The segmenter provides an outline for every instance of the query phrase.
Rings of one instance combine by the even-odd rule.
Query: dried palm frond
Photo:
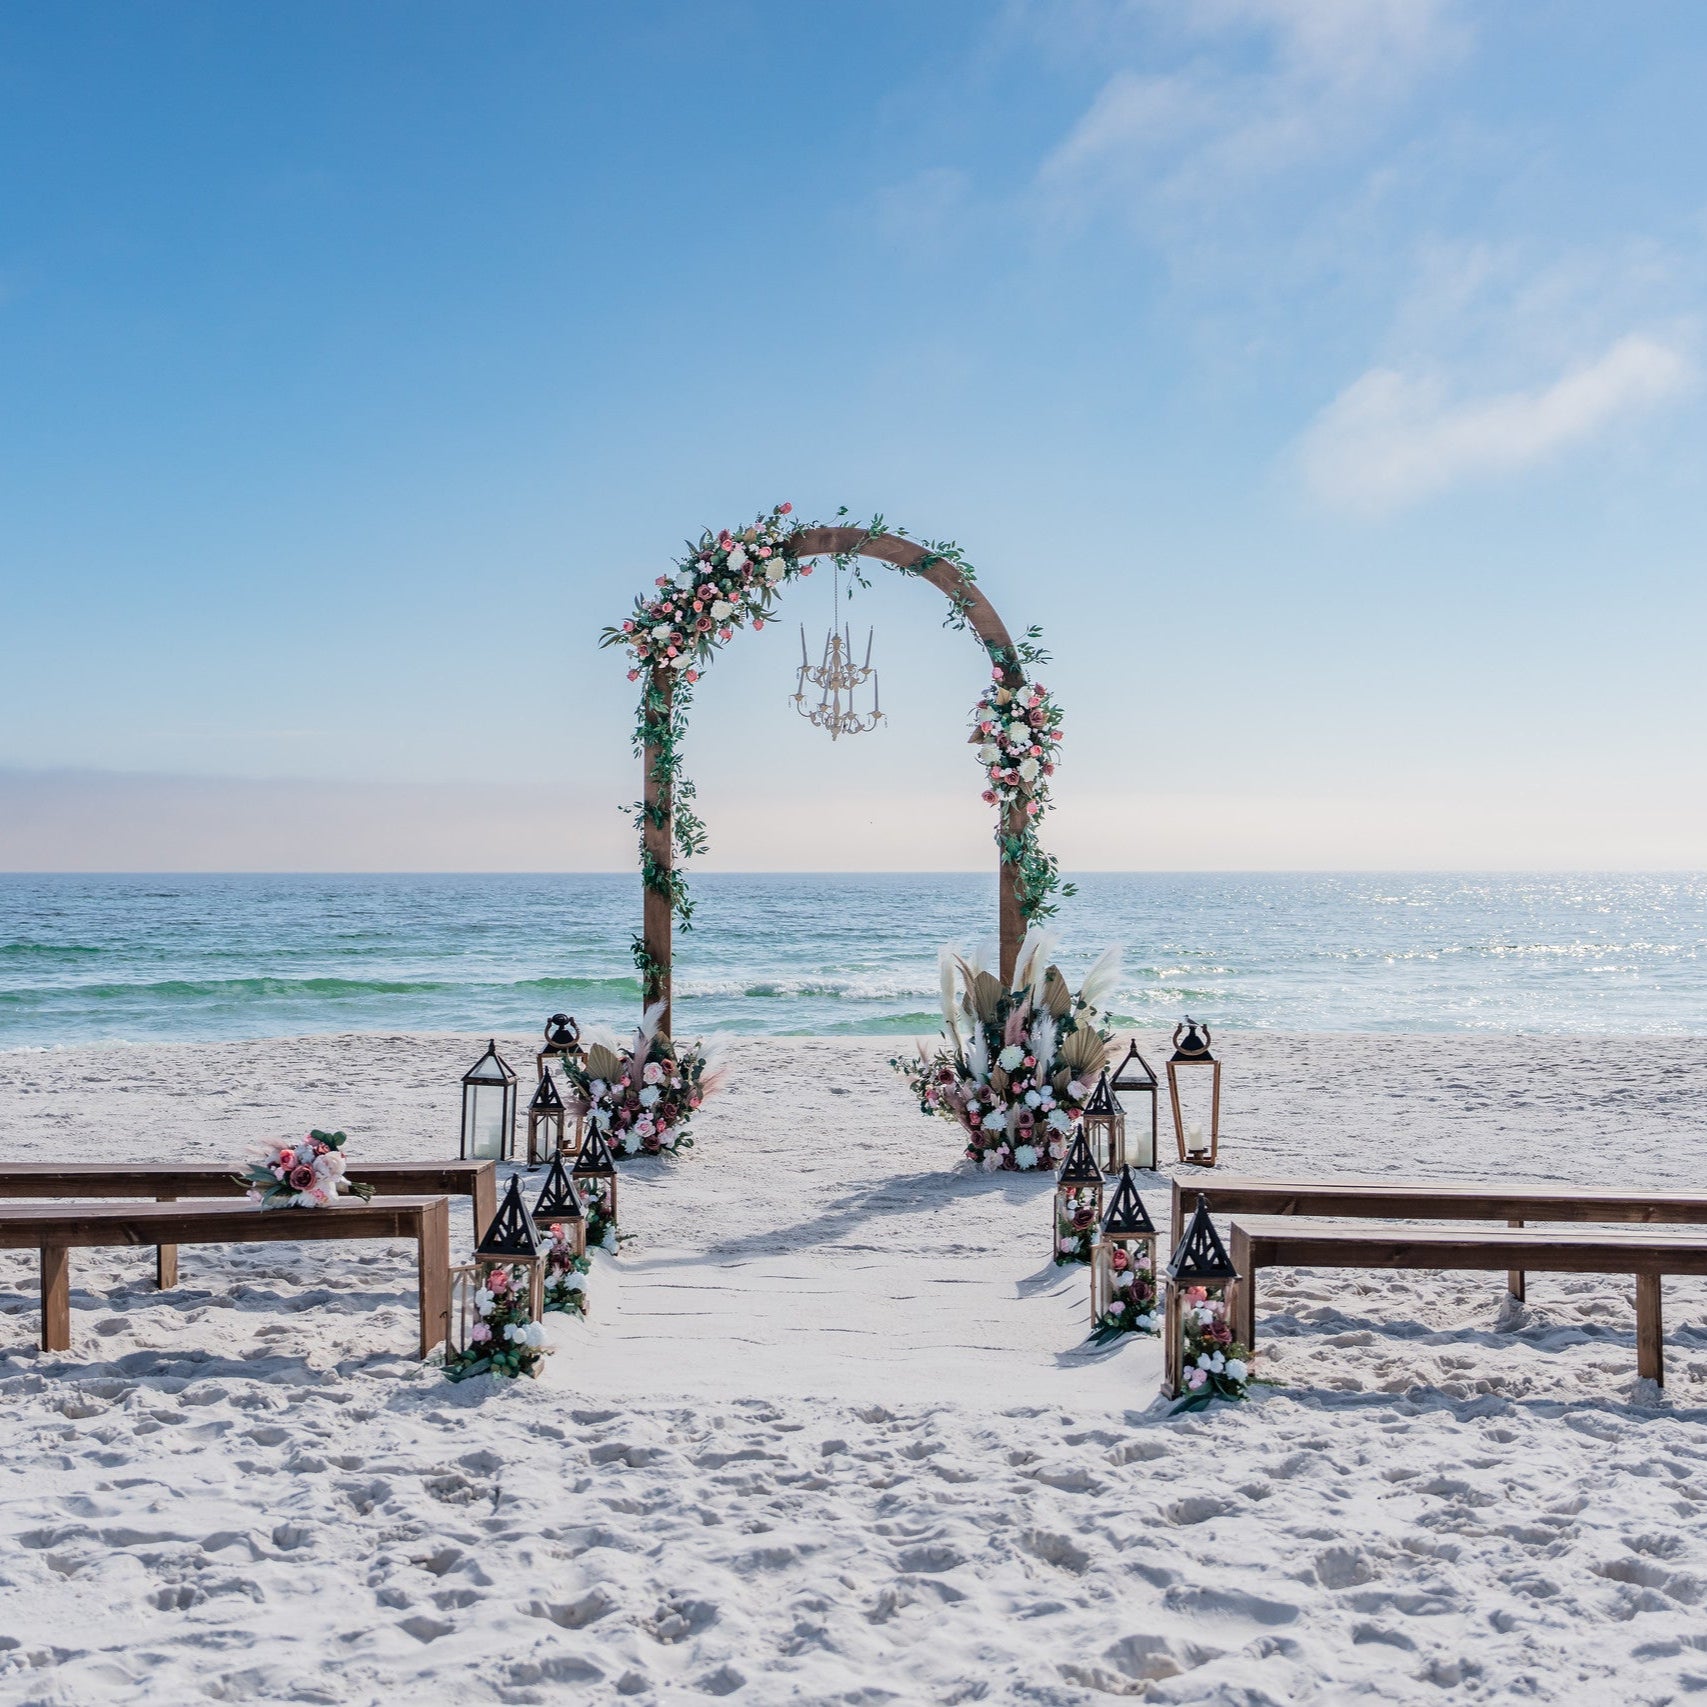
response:
[[[617,1050],[601,1042],[594,1042],[587,1049],[585,1059],[587,1073],[591,1079],[611,1082],[619,1077],[622,1069],[621,1059]]]
[[[988,1077],[988,1083],[991,1089],[998,1096],[1005,1095],[1009,1082],[1009,1074],[998,1065],[991,1068]]]
[[[986,971],[980,971],[976,975],[972,988],[972,1002],[974,1014],[980,1023],[989,1024],[994,1020],[1000,999],[1003,994],[999,980],[992,974]]]
[[[1100,1070],[1107,1057],[1109,1046],[1097,1031],[1089,1026],[1082,1025],[1069,1035],[1060,1049],[1061,1058],[1072,1070],[1075,1077],[1082,1083],[1088,1074],[1093,1075]]]
[[[1057,966],[1051,964],[1046,970],[1042,995],[1041,1006],[1058,1019],[1063,1017],[1071,1010],[1073,997],[1064,977]]]

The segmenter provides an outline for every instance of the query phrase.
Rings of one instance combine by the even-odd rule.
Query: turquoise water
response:
[[[631,876],[0,876],[0,1048],[99,1040],[204,1040],[336,1031],[533,1029],[554,1009],[612,1023],[632,1020],[640,999],[626,944],[639,915],[638,881]],[[1132,1023],[1163,1024],[1189,1009],[1217,1026],[1372,1031],[1488,1029],[1599,1033],[1707,1033],[1707,875],[1088,874],[1062,910],[1060,961],[1074,980],[1111,940],[1127,951],[1118,1014]],[[679,940],[677,1030],[755,1033],[909,1033],[935,1027],[937,944],[975,944],[994,929],[994,878],[953,875],[699,875],[697,928]]]

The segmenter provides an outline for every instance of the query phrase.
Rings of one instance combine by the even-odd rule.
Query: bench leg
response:
[[[41,1348],[45,1351],[68,1351],[71,1346],[69,1292],[69,1247],[61,1245],[44,1245],[40,1251]]]
[[[179,1283],[178,1260],[178,1247],[174,1245],[160,1245],[156,1249],[157,1287],[161,1290],[175,1289]],[[175,1202],[175,1198],[168,1196],[157,1196],[156,1201],[162,1203]]]
[[[449,1216],[447,1203],[442,1198],[423,1213],[418,1239],[418,1286],[420,1321],[419,1354],[425,1360],[440,1343],[451,1350]]]
[[[1521,1270],[1509,1270],[1508,1275],[1508,1291],[1513,1298],[1521,1302],[1526,1298],[1526,1281],[1525,1272]],[[1520,1219],[1508,1220],[1508,1225],[1513,1228],[1523,1228],[1524,1222]]]
[[[1234,1340],[1251,1352],[1255,1351],[1255,1311],[1257,1286],[1256,1271],[1249,1236],[1241,1227],[1232,1228],[1232,1262],[1240,1277],[1232,1284],[1229,1317]]]
[[[1661,1304],[1661,1277],[1657,1274],[1638,1274],[1636,1278],[1637,1342],[1638,1375],[1664,1386],[1662,1309]]]

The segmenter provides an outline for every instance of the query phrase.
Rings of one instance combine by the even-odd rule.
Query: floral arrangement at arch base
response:
[[[537,1378],[544,1357],[549,1355],[543,1324],[531,1320],[527,1271],[513,1266],[497,1266],[487,1272],[484,1285],[475,1291],[474,1301],[477,1318],[471,1330],[469,1346],[445,1360],[445,1375],[454,1382],[491,1372],[511,1379],[524,1375]]]
[[[372,1184],[351,1182],[346,1179],[345,1133],[313,1130],[296,1143],[262,1144],[251,1151],[238,1181],[247,1187],[247,1199],[267,1209],[298,1207],[325,1207],[334,1204],[342,1191],[366,1201],[375,1194]]]
[[[1103,1344],[1130,1332],[1154,1334],[1160,1331],[1162,1318],[1159,1312],[1156,1277],[1148,1261],[1141,1260],[1124,1245],[1115,1244],[1110,1251],[1112,1297],[1108,1308],[1096,1323],[1091,1337],[1094,1343]]]
[[[552,1223],[548,1230],[548,1238],[542,1254],[545,1260],[544,1309],[586,1316],[588,1307],[584,1278],[590,1270],[590,1258],[576,1253],[568,1232],[560,1223]]]
[[[1055,1204],[1056,1244],[1053,1260],[1056,1265],[1079,1264],[1089,1265],[1092,1261],[1092,1248],[1097,1230],[1099,1207],[1095,1188],[1080,1185],[1067,1196],[1058,1196]]]
[[[1020,948],[1012,988],[1004,990],[996,974],[946,948],[939,957],[944,1030],[934,1051],[921,1042],[916,1057],[894,1057],[889,1064],[906,1079],[923,1112],[957,1122],[965,1136],[965,1157],[987,1171],[1052,1170],[1064,1157],[1114,1042],[1099,1020],[1119,976],[1119,949],[1105,951],[1075,994],[1050,958],[1054,941],[1046,930],[1033,925]]]
[[[1225,1299],[1210,1298],[1204,1286],[1188,1287],[1182,1300],[1181,1319],[1184,1337],[1183,1360],[1185,1390],[1174,1406],[1175,1412],[1204,1409],[1215,1399],[1239,1401],[1247,1397],[1252,1353],[1233,1339]]]
[[[707,1097],[722,1087],[727,1073],[700,1044],[679,1045],[658,1030],[662,1003],[648,1007],[632,1038],[619,1040],[611,1033],[590,1030],[583,1061],[564,1064],[571,1095],[565,1100],[570,1113],[586,1119],[604,1135],[618,1159],[636,1155],[679,1154],[693,1145],[689,1122]]]

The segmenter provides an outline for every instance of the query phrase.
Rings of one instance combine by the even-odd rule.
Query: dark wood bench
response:
[[[1172,1227],[1177,1238],[1199,1193],[1212,1213],[1392,1220],[1499,1220],[1516,1229],[1530,1222],[1707,1225],[1707,1194],[1678,1192],[1611,1193],[1540,1184],[1467,1185],[1418,1181],[1346,1179],[1302,1182],[1223,1177],[1202,1182],[1173,1180]],[[1527,1292],[1523,1269],[1508,1271],[1508,1290],[1521,1301]]]
[[[1707,1275],[1707,1236],[1621,1231],[1357,1227],[1297,1218],[1232,1222],[1229,1255],[1241,1278],[1231,1289],[1230,1313],[1234,1339],[1254,1349],[1258,1271],[1266,1267],[1455,1271],[1525,1269],[1541,1272],[1631,1274],[1636,1280],[1638,1374],[1663,1384],[1661,1281],[1663,1275]]]
[[[450,1324],[449,1204],[445,1196],[349,1199],[334,1207],[266,1210],[251,1204],[209,1203],[136,1206],[126,1204],[0,1205],[0,1249],[40,1251],[41,1347],[49,1352],[70,1350],[69,1253],[76,1248],[161,1245],[412,1239],[417,1247],[421,1357],[448,1340]]]
[[[164,1203],[193,1199],[242,1197],[246,1188],[238,1180],[239,1167],[216,1163],[183,1162],[166,1164],[56,1163],[0,1163],[0,1199],[63,1199],[148,1198]],[[348,1178],[390,1196],[468,1196],[471,1200],[476,1245],[496,1214],[496,1170],[493,1161],[454,1161],[432,1162],[365,1161],[351,1167]],[[163,1289],[177,1286],[177,1251],[167,1243],[157,1248],[157,1282]]]

